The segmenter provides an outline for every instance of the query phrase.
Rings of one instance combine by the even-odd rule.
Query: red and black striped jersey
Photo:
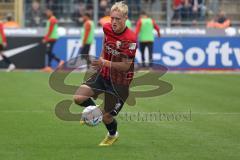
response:
[[[133,78],[134,72],[134,60],[136,52],[137,46],[137,41],[135,33],[126,27],[124,31],[123,32],[118,34],[113,31],[110,23],[108,23],[103,26],[104,35],[103,56],[104,59],[114,62],[121,62],[123,58],[128,58],[132,60],[132,62],[131,66],[129,70],[125,72],[119,71],[119,70],[107,67],[103,67],[101,71],[101,75],[106,79],[111,80],[114,84],[125,85],[129,85]]]

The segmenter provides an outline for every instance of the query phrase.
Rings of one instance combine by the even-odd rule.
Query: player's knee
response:
[[[112,122],[113,120],[113,116],[109,113],[105,113],[103,116],[103,122],[106,124],[108,124]]]

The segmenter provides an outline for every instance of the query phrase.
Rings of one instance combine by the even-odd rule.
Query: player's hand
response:
[[[45,44],[46,42],[45,38],[44,40],[43,38],[42,43]]]
[[[91,64],[93,69],[97,70],[101,69],[101,68],[103,65],[105,60],[101,57],[97,60],[92,60]]]
[[[3,43],[3,48],[6,48],[7,47],[7,43]]]
[[[158,33],[158,37],[161,37],[161,35],[159,31]]]
[[[198,7],[199,6],[195,5],[192,10],[194,11],[192,12],[197,12],[198,11]]]

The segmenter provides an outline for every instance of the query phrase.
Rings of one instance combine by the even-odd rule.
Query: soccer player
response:
[[[84,56],[83,57],[87,62],[87,67],[88,69],[90,64],[89,53],[90,49],[92,42],[93,44],[94,36],[94,23],[91,19],[91,18],[90,14],[86,13],[85,13],[83,17],[83,23],[84,21],[82,34],[81,38],[82,36],[82,46],[80,51],[80,55]]]
[[[6,37],[4,31],[3,25],[0,20],[0,56],[3,58],[4,62],[8,64],[9,65],[7,71],[8,72],[9,72],[15,69],[16,68],[14,64],[10,61],[10,59],[5,56],[2,51],[3,51],[3,50],[7,45]]]
[[[153,30],[154,28],[157,32],[159,38],[160,36],[160,29],[159,27],[154,20],[147,15],[146,12],[143,11],[141,14],[141,18],[138,21],[136,27],[136,35],[140,34],[139,35],[140,49],[142,57],[142,67],[145,67],[145,56],[144,52],[146,47],[148,48],[149,54],[149,65],[151,68],[152,64],[152,57],[153,47],[154,37]]]
[[[107,146],[111,145],[118,139],[119,135],[117,131],[117,122],[114,116],[117,116],[124,104],[128,96],[129,92],[129,86],[133,78],[134,66],[134,60],[137,46],[136,43],[136,34],[126,27],[125,21],[127,20],[128,10],[128,6],[123,2],[117,2],[112,6],[110,15],[111,17],[111,23],[108,23],[103,26],[104,35],[103,44],[103,49],[100,58],[92,61],[92,67],[98,71],[98,72],[91,77],[87,82],[81,85],[74,95],[74,99],[75,103],[84,107],[90,106],[95,104],[91,97],[96,98],[99,94],[104,93],[104,97],[103,117],[103,121],[108,131],[106,138],[98,145],[103,146]]]
[[[45,12],[48,18],[47,24],[46,27],[47,33],[44,37],[42,41],[47,46],[48,64],[47,64],[48,66],[43,69],[43,71],[50,72],[52,71],[51,64],[51,63],[53,59],[57,61],[58,63],[58,67],[65,63],[61,60],[53,53],[53,49],[54,45],[58,38],[58,21],[56,17],[54,15],[52,10],[48,9],[47,8],[46,12]]]

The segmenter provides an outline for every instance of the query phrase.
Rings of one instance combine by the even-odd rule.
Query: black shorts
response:
[[[94,92],[94,94],[93,98],[97,98],[99,94],[104,93],[104,111],[114,116],[118,115],[128,97],[129,93],[129,86],[120,85],[116,85],[111,82],[111,81],[104,78],[99,74],[95,74],[89,78],[84,84],[90,87],[91,87]]]
[[[3,45],[0,44],[0,51],[3,51],[4,49]]]
[[[47,54],[52,54],[53,48],[56,42],[57,41],[50,41],[52,42],[47,42],[46,44]]]
[[[81,48],[80,53],[80,55],[89,55],[90,48],[90,44],[86,44]]]

